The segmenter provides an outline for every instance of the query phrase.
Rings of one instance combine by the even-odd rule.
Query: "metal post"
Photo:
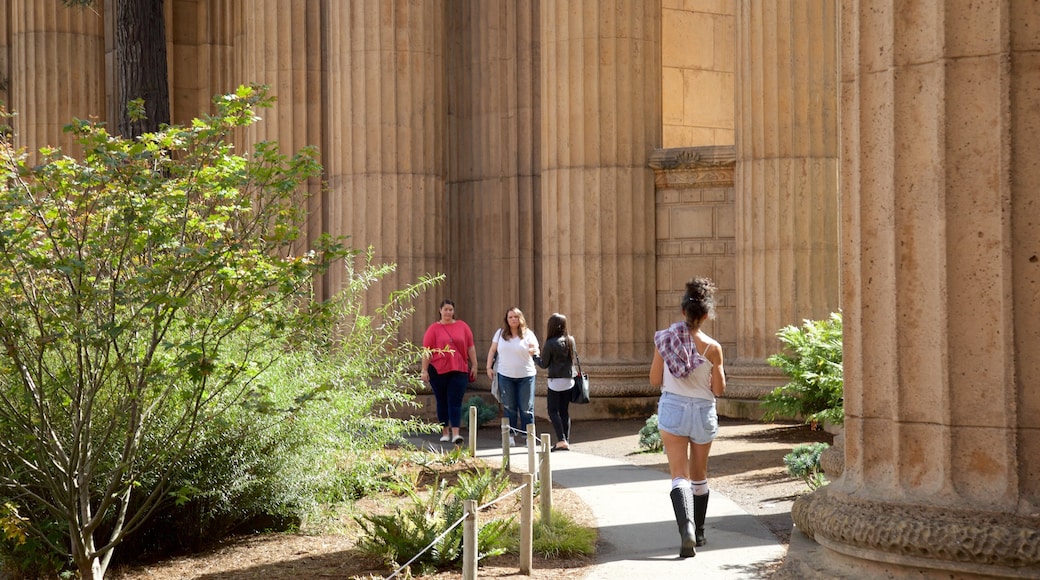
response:
[[[552,481],[550,461],[550,434],[543,434],[541,437],[541,453],[542,460],[540,466],[540,511],[541,521],[543,525],[547,525],[551,521],[552,499]]]
[[[534,478],[531,473],[522,474],[524,489],[522,495],[522,501],[520,531],[520,574],[530,575],[533,561],[533,498]]]
[[[462,574],[463,580],[476,580],[477,574],[478,532],[478,517],[477,510],[478,506],[476,500],[469,499],[464,501],[465,518],[463,524],[463,569]]]

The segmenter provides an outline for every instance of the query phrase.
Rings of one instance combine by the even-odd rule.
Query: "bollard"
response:
[[[537,439],[535,431],[536,430],[534,422],[527,425],[528,464],[528,473],[531,473],[537,481],[537,458],[536,447]]]
[[[477,426],[477,407],[472,405],[469,409],[469,423],[468,427],[469,445],[469,454],[471,457],[475,457],[476,448]]]
[[[520,533],[520,574],[530,575],[533,561],[533,498],[534,478],[532,474],[526,473],[522,475],[524,487],[522,498]]]
[[[502,468],[509,471],[510,463],[510,447],[509,443],[510,427],[508,418],[503,417],[501,420],[502,454]]]
[[[550,434],[542,434],[541,441],[540,487],[540,513],[542,525],[546,525],[551,521],[552,499],[552,487],[550,441]]]
[[[476,580],[477,574],[478,532],[478,516],[477,512],[478,506],[476,500],[469,499],[464,501],[465,518],[463,524],[463,569],[462,574],[463,580]]]

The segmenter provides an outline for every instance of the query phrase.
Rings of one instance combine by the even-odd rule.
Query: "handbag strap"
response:
[[[580,359],[578,355],[575,342],[573,341],[573,337],[568,336],[568,340],[570,343],[572,349],[573,357],[576,362],[577,370],[578,370],[578,374],[582,374]]]

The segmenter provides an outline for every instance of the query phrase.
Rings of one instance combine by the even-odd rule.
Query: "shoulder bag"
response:
[[[590,402],[590,387],[588,375],[581,370],[580,359],[577,354],[576,348],[573,349],[577,372],[574,376],[574,384],[570,391],[570,398],[572,403],[577,404],[586,404]]]

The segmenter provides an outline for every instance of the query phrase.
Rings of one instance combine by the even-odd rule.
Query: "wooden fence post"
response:
[[[530,473],[522,474],[524,489],[522,495],[522,500],[520,530],[520,574],[531,576],[533,557],[533,506],[534,476]]]
[[[502,465],[503,469],[508,470],[510,466],[510,447],[509,442],[510,430],[508,418],[504,417],[501,420],[502,455]]]
[[[469,438],[469,453],[471,457],[475,457],[476,452],[477,430],[478,425],[477,422],[477,408],[476,405],[469,407],[469,428],[468,432]]]
[[[478,505],[476,500],[469,499],[464,501],[465,518],[463,524],[463,580],[476,580],[477,576],[478,530],[478,516],[477,511]]]
[[[531,423],[527,425],[528,464],[528,472],[532,474],[537,481],[537,462],[536,445],[537,441],[535,423]]]
[[[551,454],[550,449],[550,434],[543,434],[541,437],[541,442],[540,487],[540,499],[541,521],[545,526],[551,521],[552,499],[552,481],[550,459]]]

